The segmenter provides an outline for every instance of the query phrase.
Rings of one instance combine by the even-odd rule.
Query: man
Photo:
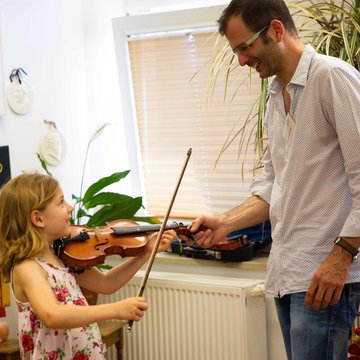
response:
[[[251,186],[251,197],[239,206],[219,216],[201,216],[194,220],[190,230],[197,232],[203,224],[208,230],[198,232],[194,235],[197,245],[211,247],[232,231],[254,225],[271,218],[273,242],[269,258],[266,282],[266,292],[274,297],[288,358],[294,360],[347,359],[347,343],[360,301],[360,259],[356,260],[360,239],[360,75],[353,67],[341,60],[318,54],[310,45],[305,46],[298,36],[289,11],[283,0],[232,0],[219,19],[219,32],[226,37],[241,66],[246,65],[255,69],[261,78],[275,76],[269,88],[269,100],[264,124],[268,134],[268,146],[264,159],[263,177],[254,180]]]

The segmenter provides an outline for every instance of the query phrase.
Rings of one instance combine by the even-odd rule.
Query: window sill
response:
[[[265,280],[268,256],[268,253],[259,253],[249,261],[235,262],[224,262],[216,260],[211,260],[191,258],[184,255],[183,256],[173,253],[158,253],[152,266],[151,271],[179,273],[179,274],[193,274],[213,276],[222,276],[234,278],[256,279]],[[107,256],[106,263],[112,266],[116,266],[122,260],[118,255]],[[146,271],[147,263],[140,269]]]
[[[222,267],[234,269],[255,270],[266,271],[268,256],[267,254],[260,254],[260,256],[253,257],[250,261],[232,262],[224,262],[216,260],[211,260],[192,258],[185,255],[181,256],[177,254],[173,253],[159,253],[156,257],[156,264],[169,264],[173,265],[194,266],[201,266]]]

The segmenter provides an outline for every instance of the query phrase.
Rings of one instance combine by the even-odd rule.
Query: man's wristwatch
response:
[[[353,258],[352,261],[354,261],[358,258],[359,254],[359,250],[348,242],[343,238],[341,237],[337,237],[334,241],[334,243],[340,246],[346,250],[351,253]]]

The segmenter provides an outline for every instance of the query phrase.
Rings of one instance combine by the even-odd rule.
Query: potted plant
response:
[[[343,59],[359,70],[360,66],[360,0],[329,0],[325,1],[313,0],[296,0],[287,3],[299,27],[300,36],[313,45],[318,52]],[[256,168],[262,165],[262,159],[266,146],[266,138],[264,134],[263,121],[268,98],[267,91],[269,80],[264,78],[261,83],[260,94],[256,102],[242,121],[243,125],[226,139],[218,157],[218,160],[232,142],[239,141],[239,158],[243,155],[249,145],[254,144],[257,154]],[[224,98],[230,98],[232,102],[234,95],[228,93],[228,85],[232,82],[231,77],[238,71],[233,71],[238,64],[227,43],[218,49],[218,45],[216,42],[216,48],[212,63],[209,79],[210,87],[215,86],[217,77],[224,75],[227,79],[224,90]],[[240,87],[247,78],[251,84],[251,69],[240,82]]]
[[[74,210],[71,219],[71,223],[75,225],[85,225],[89,227],[104,226],[108,222],[118,219],[125,219],[150,223],[160,223],[159,218],[148,216],[142,217],[136,216],[137,212],[144,207],[142,203],[142,197],[133,197],[123,194],[113,192],[101,191],[111,185],[118,182],[127,177],[130,170],[121,171],[101,178],[87,188],[83,195],[83,189],[84,177],[87,159],[90,146],[94,140],[105,128],[110,123],[105,123],[95,130],[88,143],[83,167],[80,191],[80,195],[71,195],[74,201]],[[39,153],[37,153],[41,166],[48,175],[52,176],[45,161],[41,157]]]

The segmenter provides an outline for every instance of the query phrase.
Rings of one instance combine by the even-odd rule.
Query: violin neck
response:
[[[112,227],[114,234],[119,236],[122,235],[138,234],[143,233],[159,231],[162,225],[158,224],[153,224],[155,225],[136,226],[138,225],[130,226],[116,226]],[[173,229],[177,229],[179,228],[179,224],[175,222],[174,223],[165,227],[165,230]]]

